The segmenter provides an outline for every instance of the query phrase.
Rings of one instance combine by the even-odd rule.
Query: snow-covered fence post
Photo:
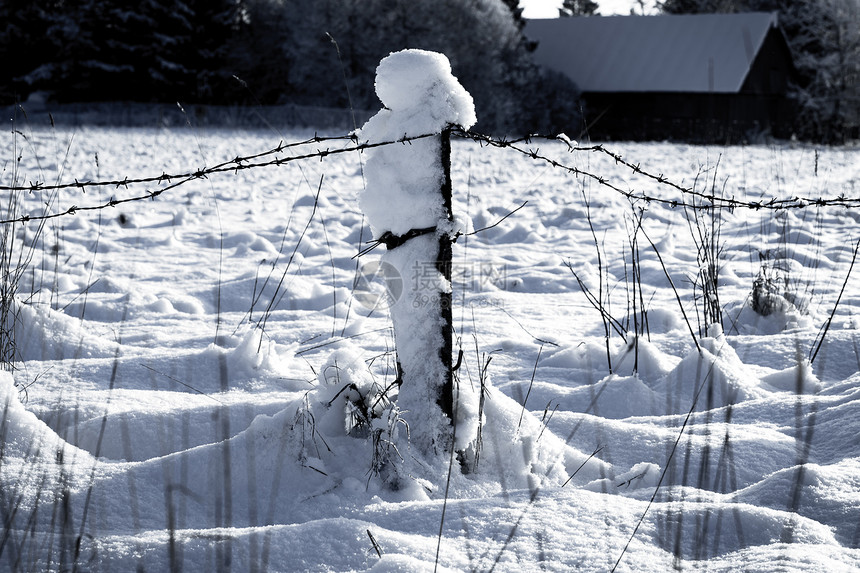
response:
[[[388,291],[399,294],[390,306],[401,382],[397,404],[410,429],[411,443],[425,455],[453,448],[452,429],[454,406],[452,371],[451,270],[452,238],[456,231],[452,208],[450,172],[450,130],[452,126],[471,127],[476,121],[473,100],[452,74],[450,64],[445,55],[421,50],[404,50],[385,57],[377,67],[376,92],[385,107],[360,129],[358,137],[371,143],[402,140],[402,142],[373,149],[366,163],[366,186],[360,197],[360,205],[377,240],[387,247],[379,264],[390,285],[397,284]]]

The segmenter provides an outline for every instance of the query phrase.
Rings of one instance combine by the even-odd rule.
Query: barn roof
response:
[[[538,63],[567,75],[585,92],[695,92],[736,93],[740,91],[749,70],[769,31],[778,26],[776,13],[637,16],[577,17],[526,21],[525,35],[538,43],[534,56]]]

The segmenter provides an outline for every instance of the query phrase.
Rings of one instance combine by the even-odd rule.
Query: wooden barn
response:
[[[587,135],[594,139],[660,140],[671,139],[698,142],[730,143],[749,140],[765,134],[781,137],[791,136],[793,115],[791,102],[786,97],[788,86],[795,74],[790,51],[775,13],[742,13],[736,14],[580,17],[528,21],[524,32],[536,45],[534,56],[537,63],[566,75],[578,85],[583,97]]]

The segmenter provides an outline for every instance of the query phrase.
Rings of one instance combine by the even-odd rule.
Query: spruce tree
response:
[[[54,54],[54,47],[46,38],[46,31],[48,27],[48,12],[51,3],[46,0],[0,0],[0,60],[4,61],[0,73],[0,104],[9,104],[18,101],[24,101],[33,90],[38,89],[39,79],[47,73],[46,66],[50,64]]]
[[[238,47],[235,41],[239,35],[242,24],[242,4],[236,0],[186,0],[191,16],[188,32],[190,51],[187,66],[193,73],[193,77],[189,84],[188,96],[190,100],[200,103],[230,103],[241,95],[240,85],[232,77],[234,73],[242,73],[239,69],[231,70],[231,64],[236,62],[231,56]]]

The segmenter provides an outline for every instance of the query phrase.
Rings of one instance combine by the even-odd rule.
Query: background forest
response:
[[[581,127],[577,89],[570,81],[535,65],[530,56],[533,45],[523,35],[519,0],[145,0],[0,0],[0,54],[5,64],[0,72],[0,104],[24,102],[34,93],[55,103],[122,101],[225,105],[290,105],[363,110],[376,109],[373,81],[374,66],[388,53],[408,47],[443,52],[450,58],[454,72],[475,99],[480,130],[511,133],[563,131],[578,135]],[[666,0],[657,7],[667,13],[778,11],[798,72],[792,95],[798,106],[797,136],[809,140],[840,142],[857,136],[860,114],[860,0]],[[600,14],[600,5],[590,0],[566,0],[559,4],[561,16]]]
[[[0,55],[11,64],[2,72],[11,76],[0,83],[0,96],[5,104],[23,100],[36,90],[56,102],[129,101],[264,105],[282,104],[367,110],[378,106],[373,89],[373,73],[381,57],[407,46],[447,53],[455,72],[475,99],[483,129],[517,130],[529,126],[546,127],[552,110],[574,109],[551,101],[576,101],[574,85],[539,69],[530,61],[515,0],[450,0],[345,2],[336,0],[148,0],[137,4],[118,0],[5,0],[0,3]]]

